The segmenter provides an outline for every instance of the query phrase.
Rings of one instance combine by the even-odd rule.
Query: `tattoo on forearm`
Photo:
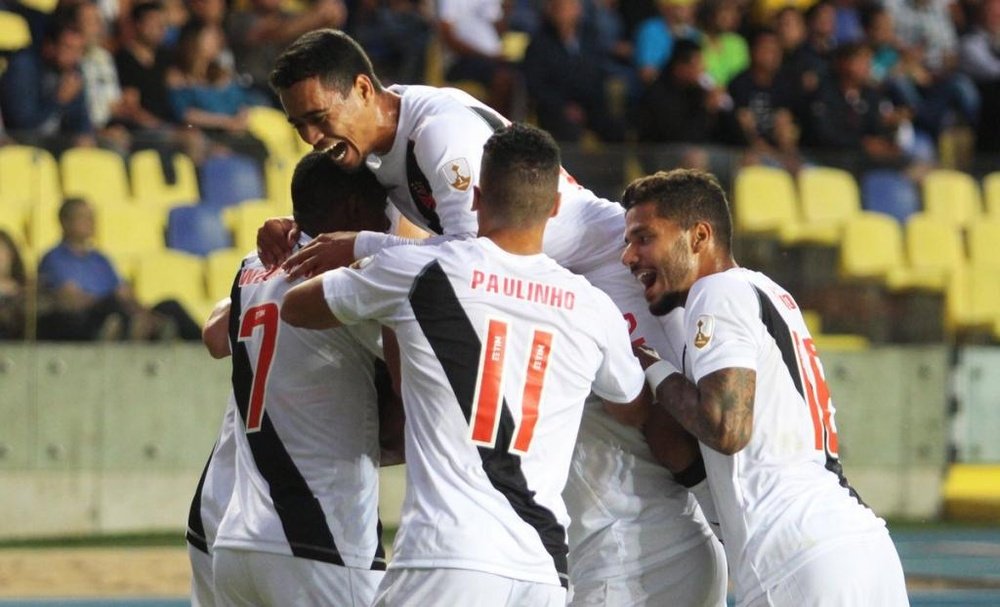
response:
[[[706,445],[723,453],[736,453],[750,440],[752,431],[754,395],[756,381],[755,372],[748,369],[728,368],[706,375],[696,386],[678,374],[662,383],[658,392],[658,399],[684,427]]]

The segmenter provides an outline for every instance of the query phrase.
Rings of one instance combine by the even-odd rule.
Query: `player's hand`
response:
[[[299,230],[291,217],[278,217],[267,219],[262,227],[257,232],[257,244],[258,254],[262,263],[269,269],[280,264],[288,258],[299,236]]]
[[[333,232],[335,233],[322,234],[292,255],[282,265],[283,269],[287,272],[289,281],[299,278],[310,278],[329,270],[349,265],[354,261],[354,246],[357,232]]]
[[[642,368],[645,369],[660,361],[661,359],[657,352],[653,349],[642,345],[633,345],[633,352],[638,359]]]

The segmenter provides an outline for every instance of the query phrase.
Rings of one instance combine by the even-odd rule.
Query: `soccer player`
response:
[[[389,248],[354,268],[331,270],[288,291],[281,317],[294,326],[324,328],[374,319],[394,330],[399,344],[402,393],[406,416],[407,490],[390,570],[379,590],[376,605],[564,606],[568,584],[566,530],[568,519],[562,496],[586,397],[593,391],[609,403],[641,403],[645,379],[632,351],[626,324],[608,296],[541,253],[546,222],[560,210],[558,146],[545,131],[514,124],[497,132],[485,143],[479,186],[474,186],[473,207],[478,216],[478,238],[451,241],[435,246],[404,246]]]
[[[281,269],[266,270],[254,254],[244,260],[234,282],[229,314],[215,314],[204,334],[212,355],[224,354],[227,340],[233,351],[232,428],[222,430],[231,437],[235,473],[230,497],[211,546],[216,605],[369,605],[386,566],[377,511],[380,454],[378,401],[375,378],[381,328],[373,322],[324,331],[301,330],[280,323],[282,295],[292,286]],[[346,174],[322,154],[310,154],[300,161],[293,178],[292,193],[295,220],[307,234],[344,229],[386,229],[385,192],[369,171]]]
[[[462,91],[422,86],[381,86],[364,51],[348,36],[335,30],[319,30],[303,35],[278,58],[271,80],[301,138],[348,170],[366,165],[387,189],[390,201],[413,223],[437,235],[475,234],[478,226],[472,203],[485,141],[509,121]],[[568,504],[573,520],[570,535],[573,602],[597,601],[606,605],[648,604],[722,605],[725,599],[726,569],[721,549],[685,485],[708,492],[699,461],[687,465],[685,451],[698,449],[682,440],[664,440],[665,459],[654,456],[638,428],[618,423],[594,397],[588,403],[567,490]],[[620,263],[625,211],[617,204],[598,198],[562,171],[559,178],[560,212],[547,223],[542,250],[567,269],[581,274],[611,297],[629,323],[633,342],[650,344],[667,356],[672,350],[662,324],[649,314],[640,287]],[[381,232],[324,234],[286,260],[284,266],[291,277],[308,276],[361,259],[390,246],[413,242]],[[260,257],[269,264],[287,256],[286,234],[291,230],[291,221],[265,224]],[[683,461],[671,475],[659,461]]]
[[[816,348],[794,299],[765,275],[738,267],[731,253],[731,219],[725,195],[714,177],[699,171],[677,170],[637,179],[625,191],[627,246],[622,260],[646,288],[645,295],[654,315],[684,305],[685,357],[678,368],[663,360],[646,368],[650,384],[667,410],[699,439],[710,486],[717,508],[738,606],[875,605],[888,607],[908,604],[901,564],[884,523],[864,503],[844,478],[838,457],[834,409]]]

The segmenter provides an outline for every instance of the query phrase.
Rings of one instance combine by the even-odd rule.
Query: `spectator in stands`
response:
[[[792,84],[781,70],[782,50],[777,34],[772,29],[760,28],[751,36],[750,67],[734,78],[727,89],[733,101],[735,119],[741,134],[748,147],[749,160],[753,163],[761,162],[780,166],[793,171],[799,169],[802,162],[797,149],[799,131],[792,112],[795,92]]]
[[[439,33],[445,55],[445,79],[452,82],[467,80],[478,82],[487,88],[486,103],[504,115],[512,118],[516,117],[514,104],[519,84],[519,76],[515,68],[506,61],[502,52],[502,36],[507,30],[510,4],[508,0],[439,0],[437,14]]]
[[[749,54],[746,40],[738,32],[741,19],[738,5],[731,0],[708,0],[702,7],[701,21],[703,36],[701,40],[706,71],[717,86],[725,88],[735,76],[747,68],[749,61]]]
[[[185,4],[189,16],[189,20],[224,30],[227,24],[227,10],[225,0],[186,0]],[[234,54],[230,46],[227,42],[217,59],[220,66],[224,69],[233,73],[237,72]]]
[[[813,57],[813,61],[817,64],[829,64],[833,52],[837,47],[837,41],[835,37],[836,27],[836,10],[833,4],[826,0],[821,0],[808,8],[805,14],[807,33],[805,48]]]
[[[695,6],[699,0],[657,0],[659,15],[651,17],[640,23],[636,31],[635,58],[640,80],[647,85],[654,83],[671,57],[678,40],[698,40],[701,34],[695,27]]]
[[[27,279],[24,264],[17,246],[13,239],[6,231],[0,229],[0,340],[23,339],[25,331],[25,318],[27,291]]]
[[[920,70],[909,70],[907,77],[894,80],[891,84],[894,94],[915,111],[914,125],[934,138],[945,128],[958,121],[974,126],[978,121],[980,99],[974,84],[965,74],[956,72],[958,44],[957,33],[949,10],[950,0],[887,0],[886,6],[892,15],[897,37],[903,46],[903,54],[913,54]]]
[[[731,101],[723,91],[707,83],[701,49],[698,43],[687,39],[680,39],[675,43],[671,57],[660,76],[645,92],[639,106],[638,129],[639,140],[645,142],[670,143],[708,143],[719,136],[723,123],[722,115]]]
[[[83,198],[69,198],[59,208],[59,218],[63,233],[62,242],[44,255],[39,266],[39,308],[38,339],[74,341],[165,338],[177,335],[185,339],[200,339],[200,329],[177,302],[172,300],[160,302],[151,311],[137,302],[127,284],[120,279],[107,257],[94,248],[94,210]]]
[[[882,86],[889,78],[901,75],[903,67],[901,45],[896,37],[890,12],[882,6],[875,4],[870,4],[861,13],[861,21],[865,34],[864,42],[868,44],[873,53],[871,71],[872,81]]]
[[[166,16],[162,3],[157,0],[139,2],[132,7],[129,16],[135,36],[116,53],[115,60],[123,97],[131,104],[138,103],[140,111],[136,112],[135,119],[136,125],[145,128],[158,128],[174,120],[165,79],[170,62],[170,54],[162,44],[166,30]]]
[[[600,49],[592,37],[582,34],[582,8],[579,0],[545,0],[543,25],[526,49],[523,66],[529,94],[534,101],[539,125],[560,141],[577,142],[588,128],[604,141],[621,141],[624,136],[624,124],[610,113],[607,97],[607,81]]]
[[[28,49],[16,53],[10,60],[0,88],[0,99],[7,127],[19,141],[49,148],[58,153],[63,149],[74,146],[93,146],[95,142],[92,123],[87,112],[80,64],[85,48],[85,40],[79,29],[70,23],[59,21],[47,31],[39,51]]]
[[[834,0],[835,16],[834,39],[836,45],[862,41],[865,37],[865,31],[862,22],[862,8],[859,4],[859,0]]]
[[[192,22],[182,29],[174,62],[166,74],[171,104],[175,117],[183,124],[195,126],[205,131],[209,138],[224,147],[261,159],[266,158],[266,149],[248,133],[248,110],[255,100],[248,89],[237,82],[232,73],[227,71],[218,63],[217,58],[223,47],[223,33],[218,27]]]
[[[834,81],[825,86],[812,106],[811,116],[812,126],[807,132],[809,144],[821,148],[863,153],[858,161],[869,164],[901,167],[909,162],[895,139],[895,130],[898,120],[891,102],[880,92],[870,84],[871,51],[866,45],[855,43],[838,47],[834,60]]]
[[[974,80],[981,96],[982,113],[977,134],[977,147],[982,151],[993,153],[1000,153],[1000,0],[984,0],[976,27],[961,42],[961,58],[960,69]]]
[[[819,91],[821,80],[828,75],[829,67],[826,61],[812,52],[807,44],[807,34],[804,16],[800,10],[792,7],[786,7],[778,11],[775,16],[776,31],[780,40],[783,54],[782,71],[794,88],[794,98],[793,113],[799,125],[805,128],[809,126],[809,106]]]
[[[249,74],[253,87],[276,105],[278,101],[268,86],[268,77],[276,59],[285,47],[305,32],[326,27],[340,29],[347,22],[347,9],[342,0],[317,0],[309,5],[308,9],[298,13],[292,13],[282,9],[282,0],[251,0],[247,9],[233,11],[229,19],[227,32],[236,60],[236,71],[241,74]]]
[[[395,83],[414,84],[423,82],[425,78],[427,48],[432,36],[431,17],[425,15],[420,0],[361,0],[349,17],[350,29],[354,38],[364,47],[383,83]]]

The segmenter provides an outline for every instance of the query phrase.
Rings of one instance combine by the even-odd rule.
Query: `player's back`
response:
[[[744,448],[730,457],[702,446],[708,477],[721,520],[724,543],[739,596],[750,599],[812,556],[883,528],[885,523],[863,504],[843,476],[837,453],[837,440],[833,406],[816,349],[796,302],[785,290],[761,273],[736,268],[698,280],[690,291],[686,315],[688,341],[685,365],[689,377],[696,382],[717,368],[748,367],[756,370],[752,436]],[[727,316],[708,311],[722,308],[733,313]]]
[[[291,555],[331,563],[363,568],[384,568],[377,516],[379,448],[377,399],[372,374],[381,329],[373,323],[322,331],[297,329],[279,321],[283,294],[294,285],[280,269],[267,271],[255,255],[247,257],[233,285],[230,326],[233,362],[232,387],[239,414],[236,420],[236,475],[233,497],[218,531],[217,547]]]
[[[624,403],[636,397],[643,383],[629,350],[626,325],[609,298],[581,278],[562,268],[545,255],[521,256],[505,252],[487,238],[450,242],[439,247],[398,247],[382,252],[371,266],[404,268],[417,278],[401,283],[408,294],[406,303],[381,318],[395,329],[400,343],[404,401],[407,415],[407,454],[409,483],[393,566],[477,569],[514,578],[545,583],[565,583],[567,515],[561,497],[586,396],[593,390],[610,400]],[[378,268],[367,279],[380,281]]]
[[[384,156],[369,156],[368,166],[388,190],[390,200],[410,221],[436,234],[458,235],[477,233],[477,218],[471,207],[473,185],[478,184],[483,145],[492,134],[510,122],[488,106],[461,90],[417,85],[396,85],[389,88],[402,97],[394,145]],[[624,211],[619,205],[601,198],[579,184],[563,169],[559,186],[562,197],[560,211],[546,227],[544,247],[546,254],[574,272],[585,273],[610,263],[618,264],[624,229]]]

